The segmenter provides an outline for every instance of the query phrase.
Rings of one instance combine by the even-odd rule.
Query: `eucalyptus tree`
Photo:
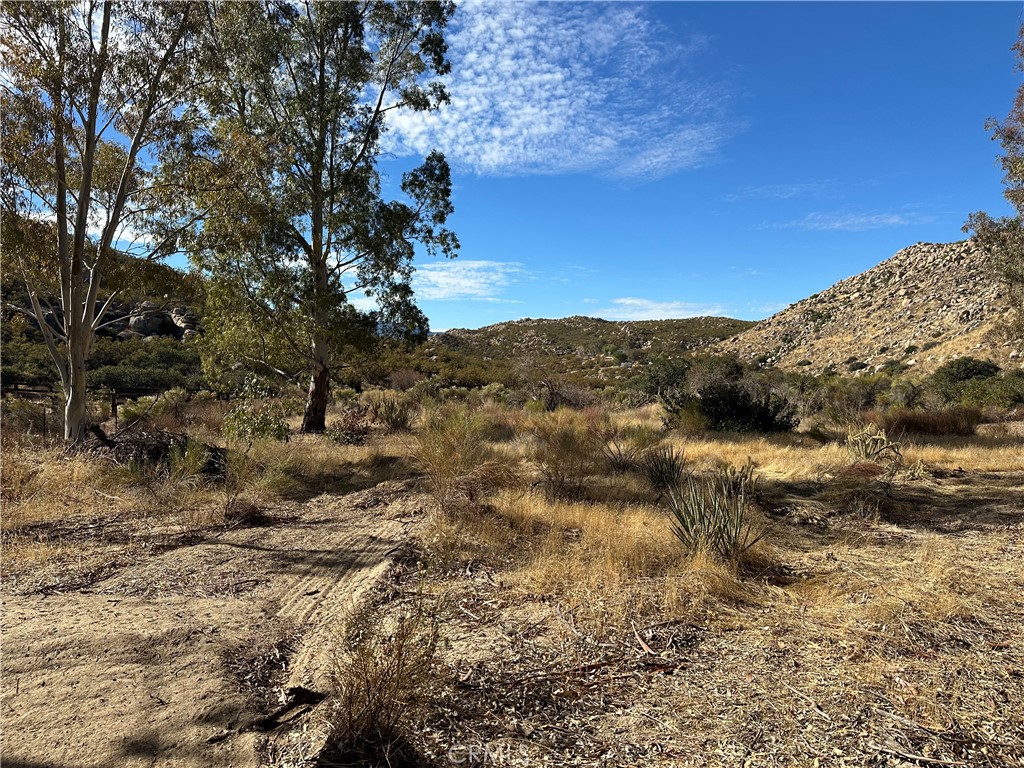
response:
[[[1005,198],[1016,208],[1016,215],[994,218],[983,212],[971,214],[963,230],[971,232],[980,245],[991,256],[993,268],[1006,285],[1011,304],[1018,313],[1012,327],[1015,333],[1024,335],[1024,83],[1019,88],[1008,116],[1002,122],[991,118],[985,124],[1004,149],[1000,161],[1004,172]],[[1014,49],[1017,59],[1017,69],[1024,72],[1024,26],[1021,26]]]
[[[2,55],[2,201],[5,274],[17,274],[26,284],[30,307],[16,307],[35,319],[60,378],[64,397],[64,437],[72,443],[84,440],[86,424],[86,365],[94,339],[114,295],[104,287],[104,276],[123,249],[134,250],[154,259],[175,246],[178,227],[188,228],[194,219],[172,223],[161,215],[160,199],[174,199],[175,175],[158,172],[160,154],[192,130],[195,115],[187,105],[202,76],[200,31],[205,14],[201,4],[169,2],[8,2],[0,10],[0,51]]]
[[[229,366],[244,365],[309,380],[302,431],[323,432],[332,376],[381,331],[407,337],[423,336],[427,321],[414,304],[410,281],[416,248],[453,257],[459,245],[454,234],[443,226],[452,210],[450,170],[442,154],[432,152],[418,167],[405,173],[390,200],[378,167],[387,118],[401,110],[432,111],[448,100],[440,78],[450,70],[443,33],[454,6],[448,2],[363,2],[220,2],[213,6],[212,23],[221,66],[215,87],[207,91],[206,103],[213,122],[208,172],[219,174],[218,193],[199,197],[198,206],[212,210],[195,242],[194,261],[211,279],[206,308],[205,366],[212,377]],[[366,293],[375,301],[374,310],[359,309],[349,297]]]

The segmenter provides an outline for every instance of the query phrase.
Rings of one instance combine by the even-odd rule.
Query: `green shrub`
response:
[[[731,493],[719,480],[704,480],[692,479],[678,487],[668,489],[667,498],[671,529],[689,554],[703,552],[735,563],[753,546],[767,534],[765,530],[757,532],[746,520],[747,502],[744,496]]]
[[[1000,370],[999,366],[989,360],[981,360],[971,357],[961,357],[943,364],[932,375],[930,381],[933,389],[947,402],[954,402],[959,400],[964,391],[967,382],[979,379],[988,379],[996,376]]]
[[[142,397],[127,402],[119,408],[119,420],[121,428],[130,427],[142,429],[181,429],[189,394],[182,388],[174,388],[160,394],[147,397]]]
[[[244,385],[231,409],[224,417],[223,430],[226,436],[241,440],[270,439],[287,442],[290,438],[291,429],[286,420],[286,406],[282,401],[272,398],[268,389],[255,378],[251,378]]]
[[[847,369],[850,372],[854,372],[868,368],[868,364],[861,361],[855,361],[848,364]]]
[[[960,402],[965,405],[984,406],[1007,409],[1024,404],[1024,371],[1015,371],[997,377],[975,378],[964,383],[960,396]]]

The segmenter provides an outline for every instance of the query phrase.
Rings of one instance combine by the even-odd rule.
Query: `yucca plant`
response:
[[[685,453],[681,450],[677,450],[672,446],[665,446],[650,450],[644,454],[640,464],[641,469],[652,489],[658,493],[662,493],[680,486],[687,474]]]
[[[704,481],[691,478],[688,482],[667,489],[666,495],[672,531],[689,554],[705,552],[734,563],[766,535],[766,530],[756,531],[746,520],[746,499],[741,495],[732,495],[720,480]]]
[[[618,429],[612,429],[605,435],[602,451],[608,463],[609,469],[614,473],[624,473],[636,469],[644,452],[656,444],[661,438],[655,430],[641,425],[633,425]]]

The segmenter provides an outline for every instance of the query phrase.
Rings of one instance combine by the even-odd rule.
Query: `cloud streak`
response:
[[[725,314],[725,309],[722,305],[693,303],[674,301],[660,301],[635,297],[624,297],[611,300],[612,306],[595,312],[597,316],[609,320],[654,320],[693,317]]]
[[[886,213],[812,212],[800,219],[776,225],[776,228],[795,228],[824,231],[858,231],[928,223],[934,220],[933,216],[921,214],[892,212]]]
[[[483,260],[465,260],[459,259],[418,266],[413,278],[413,288],[418,299],[439,301],[470,300],[498,303],[520,303],[514,300],[501,298],[498,294],[511,285],[528,275],[521,264],[514,262],[498,262]]]
[[[516,175],[597,172],[629,179],[657,178],[708,162],[737,128],[724,116],[728,97],[721,87],[686,75],[687,64],[708,42],[698,34],[679,40],[648,18],[642,5],[609,3],[492,2],[461,3],[450,29],[449,42],[453,69],[446,81],[453,101],[434,113],[397,113],[390,122],[391,150],[400,155],[423,154],[436,146],[457,166],[480,175]]]
[[[738,202],[746,200],[786,200],[805,197],[819,198],[824,197],[834,197],[839,189],[839,183],[833,180],[826,181],[786,183],[752,186],[748,186],[725,196],[727,202]]]

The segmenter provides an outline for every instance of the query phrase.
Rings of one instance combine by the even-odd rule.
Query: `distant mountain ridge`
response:
[[[985,254],[970,240],[943,244],[919,243],[903,249],[876,266],[796,303],[716,347],[719,351],[734,354],[745,362],[757,360],[786,369],[802,369],[816,374],[830,367],[840,373],[877,370],[896,363],[928,371],[946,360],[965,355],[990,359],[1005,368],[1017,368],[1024,359],[1024,340],[1005,338],[999,328],[1010,310],[1002,287],[987,269]]]
[[[623,378],[621,370],[662,356],[677,357],[690,352],[710,349],[718,342],[740,333],[753,326],[754,322],[720,317],[704,317],[664,320],[636,321],[611,321],[598,318],[574,316],[560,319],[525,319],[500,323],[477,329],[454,329],[433,335],[426,341],[422,351],[427,356],[448,355],[510,361],[524,365],[536,364],[551,373],[576,374],[594,382]]]

